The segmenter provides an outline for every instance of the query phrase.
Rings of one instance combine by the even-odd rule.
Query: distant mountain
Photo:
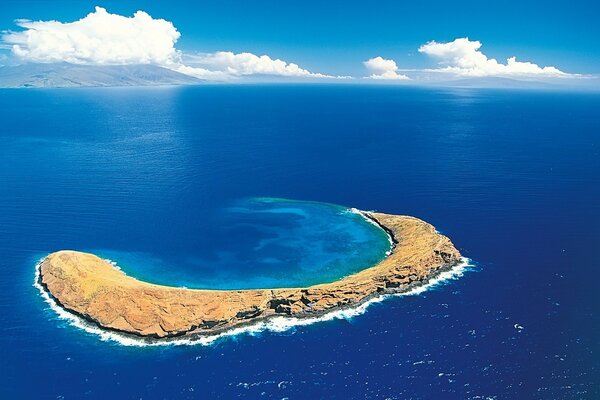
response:
[[[443,80],[424,83],[422,85],[429,86],[459,88],[485,88],[526,89],[549,90],[586,90],[597,91],[600,87],[600,82],[597,77],[581,78],[543,78],[535,79],[517,78],[495,77],[476,77],[474,78],[465,78],[450,80]]]
[[[547,81],[535,80],[517,79],[501,77],[481,77],[479,78],[470,78],[458,79],[444,82],[440,82],[440,86],[445,86],[471,88],[513,88],[536,89],[552,88],[558,85]]]
[[[201,83],[201,80],[187,75],[154,65],[127,65],[97,66],[77,65],[65,63],[57,64],[26,64],[18,66],[10,66],[0,67],[0,88],[25,88],[30,87],[34,88],[55,87],[98,87],[121,86],[187,85]]]

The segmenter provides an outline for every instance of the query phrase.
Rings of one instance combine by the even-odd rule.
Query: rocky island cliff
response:
[[[458,263],[462,257],[450,240],[436,231],[432,225],[414,217],[365,212],[363,214],[388,232],[394,243],[389,255],[376,265],[334,282],[301,288],[240,290],[204,290],[170,287],[143,282],[129,276],[106,261],[92,254],[66,250],[49,254],[39,265],[39,283],[61,307],[106,329],[144,337],[165,338],[184,335],[208,335],[274,316],[308,317],[318,315],[342,307],[357,305],[377,295],[401,292],[426,282],[441,271]]]

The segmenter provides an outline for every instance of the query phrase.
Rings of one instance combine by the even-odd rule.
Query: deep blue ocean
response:
[[[539,91],[410,88],[389,86],[317,85],[217,85],[193,87],[19,90],[0,90],[0,399],[212,399],[600,399],[600,94]],[[344,207],[417,216],[435,225],[475,264],[461,276],[416,296],[389,298],[354,318],[329,320],[280,332],[267,331],[224,338],[209,345],[141,347],[126,346],[81,330],[57,316],[33,285],[36,262],[47,253],[61,249],[90,250],[114,261],[128,273],[142,279],[181,286],[229,288],[300,285],[335,280],[383,258],[388,245],[383,234]]]

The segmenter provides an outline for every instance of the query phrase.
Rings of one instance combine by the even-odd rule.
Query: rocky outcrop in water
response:
[[[461,255],[448,238],[436,232],[433,226],[414,217],[372,213],[363,213],[389,233],[393,239],[394,245],[389,255],[377,265],[337,281],[304,288],[241,290],[199,290],[161,286],[140,281],[128,276],[104,260],[92,254],[66,250],[50,254],[40,264],[40,283],[60,306],[104,328],[129,334],[148,337],[163,338],[185,335],[211,334],[274,316],[308,317],[318,315],[335,309],[359,304],[377,295],[403,291],[423,283],[442,270],[459,262]]]

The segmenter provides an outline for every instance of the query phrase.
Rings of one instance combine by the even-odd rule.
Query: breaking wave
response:
[[[219,340],[245,334],[254,335],[264,332],[284,332],[294,328],[337,319],[350,319],[364,314],[372,304],[379,303],[390,297],[401,297],[418,295],[444,283],[457,279],[474,266],[470,259],[463,257],[460,262],[451,268],[438,274],[423,284],[416,286],[405,292],[393,294],[385,294],[368,300],[354,307],[347,307],[334,310],[315,317],[289,317],[279,316],[271,317],[266,320],[211,335],[161,339],[141,338],[104,329],[62,308],[40,284],[40,268],[41,260],[36,264],[34,285],[39,291],[43,299],[59,318],[68,322],[75,327],[97,336],[103,341],[110,341],[125,346],[143,347],[154,346],[193,345],[210,345]]]
[[[386,256],[391,254],[392,250],[394,246],[394,241],[392,237],[389,232],[382,228],[382,226],[376,222],[371,218],[367,217],[367,215],[365,215],[365,212],[356,208],[350,208],[346,210],[351,213],[356,214],[362,217],[366,222],[375,226],[379,229],[381,229],[385,234],[388,240],[390,248],[385,252]]]

